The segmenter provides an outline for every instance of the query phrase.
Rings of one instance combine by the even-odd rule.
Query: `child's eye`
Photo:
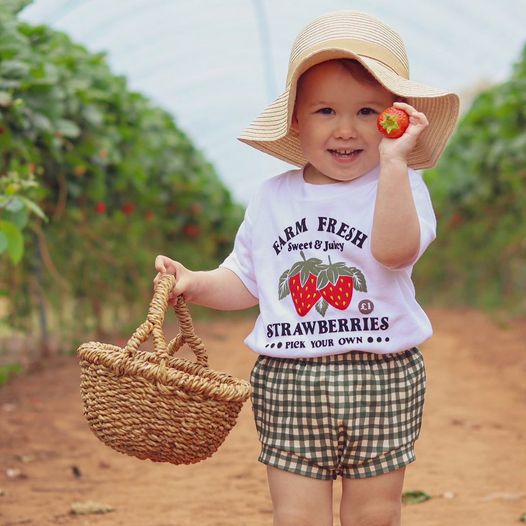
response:
[[[376,110],[373,109],[369,107],[364,107],[366,108],[362,108],[359,112],[359,114],[364,115],[375,115],[377,114]]]
[[[330,115],[335,111],[331,108],[327,107],[323,108],[322,108],[318,110],[317,109],[317,113],[320,113],[324,115]]]

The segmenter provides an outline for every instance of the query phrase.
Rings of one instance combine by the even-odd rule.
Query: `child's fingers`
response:
[[[178,282],[174,288],[170,292],[168,299],[168,303],[174,306],[177,302],[177,298],[182,292],[183,285],[178,275],[180,270],[181,265],[175,261],[163,255],[158,255],[155,260],[155,268],[158,272],[153,281],[154,286],[154,290],[156,290],[159,282],[164,275],[169,274],[176,276],[178,278]]]
[[[407,103],[403,102],[394,102],[393,105],[395,107],[401,109],[405,111],[410,115],[418,110],[415,109],[415,108]]]
[[[403,110],[409,115],[411,124],[418,125],[426,128],[429,123],[427,118],[425,114],[417,110],[412,106],[406,103],[400,102],[394,102],[394,106]]]
[[[165,260],[165,256],[159,255],[158,255],[155,260],[155,270],[156,270],[160,273],[165,273],[166,271]]]
[[[171,260],[163,255],[158,255],[155,260],[155,268],[158,272],[153,281],[154,286],[154,290],[156,289],[159,282],[163,275],[169,273],[175,275],[176,271],[175,266],[170,265]]]
[[[175,275],[178,268],[177,266],[178,264],[177,262],[163,255],[158,255],[155,260],[155,268],[158,272],[163,273],[169,273]]]

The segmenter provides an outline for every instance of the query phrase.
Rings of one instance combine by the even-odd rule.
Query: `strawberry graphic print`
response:
[[[288,279],[288,288],[291,294],[296,310],[300,316],[306,315],[321,297],[321,293],[316,288],[317,279],[315,275],[310,273],[307,277],[305,284],[302,284],[301,272],[299,272]]]
[[[355,267],[348,266],[343,262],[332,263],[329,255],[328,264],[315,257],[306,259],[305,254],[301,251],[302,260],[294,264],[291,268],[284,271],[279,280],[279,299],[282,300],[290,295],[297,313],[303,317],[314,307],[324,317],[329,306],[339,310],[346,310],[350,305],[354,291],[367,292],[366,280],[362,272]]]

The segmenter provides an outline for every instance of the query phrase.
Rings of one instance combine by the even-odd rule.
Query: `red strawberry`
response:
[[[346,310],[350,304],[352,297],[354,285],[353,284],[353,278],[349,276],[340,276],[334,285],[330,282],[321,290],[321,294],[327,303],[340,310]]]
[[[318,301],[321,297],[321,293],[316,289],[317,277],[321,263],[321,259],[313,258],[306,259],[303,251],[299,251],[303,260],[294,264],[291,268],[284,271],[281,276],[279,282],[279,300],[283,299],[291,294],[296,311],[301,316],[305,316]]]
[[[98,202],[95,207],[96,213],[101,214],[107,213],[106,212],[106,204],[103,202]]]
[[[315,274],[309,273],[306,283],[303,286],[301,282],[300,272],[289,278],[288,282],[290,291],[297,313],[301,316],[305,316],[317,302],[321,296],[320,292],[316,288],[316,282],[317,280]]]
[[[364,275],[358,268],[346,266],[344,262],[340,262],[332,263],[329,255],[329,265],[322,265],[317,277],[317,287],[326,303],[320,306],[320,312],[324,312],[328,304],[340,310],[344,310],[348,308],[351,302],[354,289],[365,293],[367,289]]]
[[[121,210],[125,215],[129,215],[133,213],[134,209],[134,207],[133,203],[128,202],[123,205]]]
[[[199,226],[195,224],[187,224],[183,229],[184,234],[188,237],[194,238],[199,236],[201,232],[201,230]]]
[[[385,137],[395,139],[403,135],[409,124],[409,115],[402,109],[394,107],[390,107],[380,113],[377,119],[377,128]]]

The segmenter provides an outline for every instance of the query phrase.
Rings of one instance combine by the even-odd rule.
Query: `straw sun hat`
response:
[[[358,61],[386,88],[397,96],[404,97],[408,103],[428,116],[429,125],[419,138],[417,145],[408,158],[408,165],[415,169],[422,169],[434,166],[442,153],[457,121],[459,109],[459,99],[456,94],[444,91],[409,80],[409,66],[404,44],[399,34],[378,19],[367,14],[353,11],[337,11],[320,16],[306,26],[296,39],[291,51],[285,92],[264,110],[240,136],[239,140],[275,157],[298,166],[304,166],[306,163],[297,134],[290,128],[296,95],[297,79],[309,68],[324,61],[342,58],[350,58]]]

